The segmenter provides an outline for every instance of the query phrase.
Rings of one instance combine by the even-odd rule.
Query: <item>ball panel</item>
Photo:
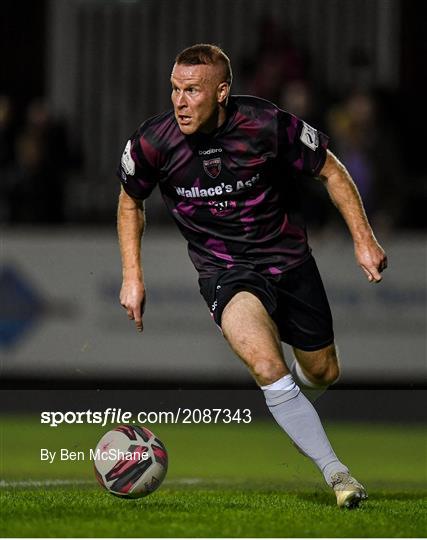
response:
[[[135,431],[137,431],[132,428],[132,426],[125,425],[121,425],[117,427],[116,427],[114,431],[116,431],[120,432],[124,434],[131,440],[136,440],[136,435]]]
[[[118,460],[113,458],[109,453],[116,452],[127,452],[129,448],[130,444],[128,436],[122,432],[113,430],[106,433],[100,440],[95,450],[95,462],[98,470],[101,475],[105,475],[108,473]]]
[[[157,444],[152,443],[151,447],[153,451],[155,461],[161,464],[162,466],[167,468],[168,464],[168,459],[166,450],[162,443],[157,439],[155,439],[155,440]],[[159,444],[160,442],[161,446]]]
[[[103,489],[108,489],[105,484],[103,478],[103,477],[99,471],[98,471],[96,466],[94,463],[94,468],[95,476],[97,480],[101,487],[105,488]]]
[[[109,487],[112,491],[122,493],[128,493],[135,490],[138,481],[151,466],[153,462],[151,458],[140,462],[138,462],[129,464],[130,460],[123,460],[117,463],[115,467],[105,478],[110,482]]]
[[[100,485],[113,495],[125,498],[137,498],[146,496],[156,490],[161,484],[166,475],[168,466],[168,457],[166,449],[162,442],[149,430],[141,426],[129,426],[121,425],[105,434],[100,440],[95,450],[94,461],[95,476]],[[135,441],[135,445],[130,442]]]

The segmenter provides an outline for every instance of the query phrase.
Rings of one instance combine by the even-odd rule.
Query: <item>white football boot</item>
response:
[[[337,500],[337,505],[342,508],[346,508],[350,509],[357,508],[362,500],[369,498],[363,485],[358,482],[348,473],[338,472],[331,476],[332,487],[335,492]]]

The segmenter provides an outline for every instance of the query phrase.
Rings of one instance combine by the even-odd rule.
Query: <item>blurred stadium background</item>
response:
[[[169,108],[169,76],[175,54],[185,46],[202,41],[220,44],[230,56],[234,69],[234,93],[251,93],[270,99],[331,135],[332,147],[348,166],[362,194],[375,231],[389,254],[390,266],[381,285],[370,287],[354,262],[350,239],[334,209],[316,182],[306,182],[306,211],[311,242],[330,296],[344,371],[338,388],[399,387],[418,390],[426,385],[426,253],[425,232],[426,184],[425,153],[425,87],[419,83],[427,54],[423,23],[426,18],[426,2],[395,0],[122,0],[42,0],[34,1],[2,1],[0,36],[2,63],[0,74],[0,218],[2,233],[0,280],[0,340],[2,388],[82,388],[178,385],[252,386],[250,378],[217,333],[197,288],[196,274],[187,258],[186,247],[164,210],[158,192],[147,202],[148,228],[144,243],[144,263],[148,292],[144,336],[137,334],[118,304],[121,270],[115,231],[115,213],[119,184],[114,172],[126,139],[143,119]],[[386,415],[393,403],[382,407]]]

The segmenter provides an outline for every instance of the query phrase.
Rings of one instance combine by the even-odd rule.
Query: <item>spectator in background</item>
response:
[[[7,167],[6,175],[7,181],[8,214],[6,220],[12,223],[60,223],[64,221],[64,191],[66,179],[64,172],[69,164],[69,155],[64,126],[54,119],[46,104],[38,99],[31,102],[27,109],[23,125],[14,138],[14,162]]]
[[[14,161],[14,136],[16,128],[15,119],[12,101],[8,96],[0,95],[0,222],[8,221],[9,211],[8,199],[10,189],[8,172]]]
[[[4,95],[0,95],[0,173],[14,162],[14,148],[13,143],[16,130],[16,121],[13,104],[11,98]]]
[[[380,115],[374,95],[370,92],[354,89],[342,101],[331,108],[327,114],[327,129],[335,142],[336,150],[341,156],[354,180],[363,199],[368,216],[379,226],[391,226],[399,222],[401,205],[397,194],[402,191],[401,187],[402,169],[394,137],[393,131],[385,126]]]
[[[248,93],[278,103],[282,89],[285,83],[295,80],[304,80],[306,76],[306,61],[304,56],[293,44],[290,37],[271,16],[267,16],[261,22],[259,31],[260,41],[252,60],[244,61],[243,71],[246,75],[246,86]]]
[[[305,80],[296,79],[287,83],[282,87],[281,91],[279,104],[282,109],[286,110],[299,117],[304,117],[309,124],[313,125],[321,125],[321,119],[319,114],[318,114],[316,101],[315,100],[313,90],[309,82]]]

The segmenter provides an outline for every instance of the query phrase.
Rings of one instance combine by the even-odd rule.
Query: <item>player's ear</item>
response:
[[[226,101],[228,97],[230,89],[230,87],[228,83],[227,82],[223,82],[218,85],[217,92],[217,97],[218,103],[222,103]]]

